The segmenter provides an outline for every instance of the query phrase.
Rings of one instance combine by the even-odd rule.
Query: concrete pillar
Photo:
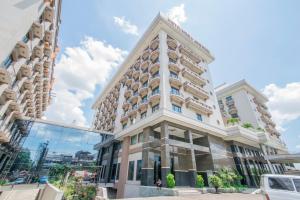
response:
[[[166,187],[166,177],[169,172],[170,174],[170,148],[168,140],[169,140],[169,133],[168,126],[167,122],[162,122],[161,125],[161,168],[162,186],[165,187]]]
[[[265,158],[267,162],[268,167],[269,169],[272,174],[275,174],[275,171],[271,163],[268,159]],[[266,146],[261,144],[260,143],[260,147],[264,155],[268,155],[268,151]]]
[[[191,161],[190,166],[188,170],[190,181],[189,180],[190,184],[191,187],[195,187],[196,183],[197,173],[196,169],[197,170],[196,166],[195,153],[193,146],[193,142],[192,133],[190,130],[187,131],[188,135],[188,140],[191,145],[191,150],[190,148],[191,154]]]
[[[162,31],[160,31],[159,34],[159,42],[160,40],[159,47],[160,53],[159,57],[160,63],[160,75],[161,79],[160,84],[160,90],[161,94],[160,107],[162,109],[167,109],[167,103],[169,102],[168,97],[169,99],[169,93],[168,86],[167,88],[169,77],[168,79],[169,73],[168,62],[169,62],[167,54],[168,47],[167,46],[167,36],[166,32]]]
[[[124,137],[122,147],[121,160],[120,167],[120,171],[118,183],[117,188],[117,198],[123,198],[124,196],[125,189],[125,185],[127,180],[128,172],[128,164],[129,152],[130,140],[130,136],[126,136],[128,137]]]
[[[151,160],[151,142],[152,128],[150,127],[148,127],[143,130],[143,135],[144,141],[142,147],[142,170],[141,185],[148,186],[154,185],[154,171],[153,160]]]

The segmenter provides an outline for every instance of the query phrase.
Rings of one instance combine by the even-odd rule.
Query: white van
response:
[[[265,174],[261,176],[261,189],[265,200],[300,200],[300,176],[286,175],[266,174]]]

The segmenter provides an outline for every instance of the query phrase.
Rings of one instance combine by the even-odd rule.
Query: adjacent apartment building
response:
[[[55,63],[55,58],[59,49],[57,44],[60,21],[61,5],[61,0],[14,1],[5,0],[1,3],[0,22],[1,26],[0,31],[0,108],[0,172],[2,173],[13,160],[26,133],[24,126],[29,126],[25,123],[19,120],[25,118],[41,118],[51,100],[51,90],[54,79],[53,75]]]
[[[98,181],[117,189],[117,197],[129,197],[134,195],[135,188],[141,185],[154,185],[157,180],[161,178],[163,186],[166,186],[166,174],[174,173],[177,186],[194,186],[197,173],[203,175],[206,185],[208,176],[221,167],[238,168],[244,178],[244,182],[250,185],[256,184],[254,179],[252,183],[250,179],[254,166],[258,170],[271,170],[267,162],[263,157],[264,153],[260,145],[268,140],[264,131],[256,132],[238,126],[228,127],[224,124],[223,115],[220,110],[210,73],[209,65],[214,59],[210,51],[194,39],[190,35],[169,19],[160,14],[155,19],[94,104],[95,114],[93,124],[94,129],[112,132],[113,136],[106,137],[93,148],[98,149],[97,163],[100,167],[98,171]],[[248,158],[256,157],[260,159],[247,164],[248,173],[246,167],[235,161],[236,153],[233,149],[234,145],[247,143],[252,153]],[[281,145],[272,147],[276,149],[280,148],[285,151],[285,147]]]

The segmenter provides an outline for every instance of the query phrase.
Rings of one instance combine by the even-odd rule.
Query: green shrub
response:
[[[2,186],[8,183],[8,181],[7,180],[1,179],[0,182],[0,186]]]
[[[253,125],[250,123],[245,123],[241,126],[244,128],[248,128],[246,129],[253,128]]]
[[[167,187],[170,188],[174,188],[175,186],[175,182],[174,175],[170,173],[166,176],[167,180]]]
[[[204,186],[204,180],[202,176],[201,175],[197,175],[196,182],[196,186],[199,188],[203,188]]]
[[[209,176],[209,181],[211,185],[214,185],[212,186],[216,189],[216,193],[218,193],[218,188],[222,187],[222,182],[221,178],[216,175],[211,175],[213,176]]]

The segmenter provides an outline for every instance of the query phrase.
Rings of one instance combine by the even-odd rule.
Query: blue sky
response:
[[[266,94],[270,99],[269,107],[289,148],[293,152],[300,151],[300,59],[300,14],[299,10],[300,1],[294,0],[281,1],[277,0],[229,0],[225,1],[207,0],[164,1],[160,0],[143,1],[137,0],[118,1],[108,0],[71,1],[65,0],[62,5],[62,11],[59,43],[61,50],[57,60],[55,89],[56,97],[47,112],[47,118],[68,123],[76,123],[82,125],[90,125],[94,114],[90,108],[96,97],[127,54],[133,47],[159,11],[167,14],[179,22],[183,29],[187,31],[196,39],[210,50],[217,59],[209,65],[215,86],[224,82],[231,83],[245,78],[252,85]]]

